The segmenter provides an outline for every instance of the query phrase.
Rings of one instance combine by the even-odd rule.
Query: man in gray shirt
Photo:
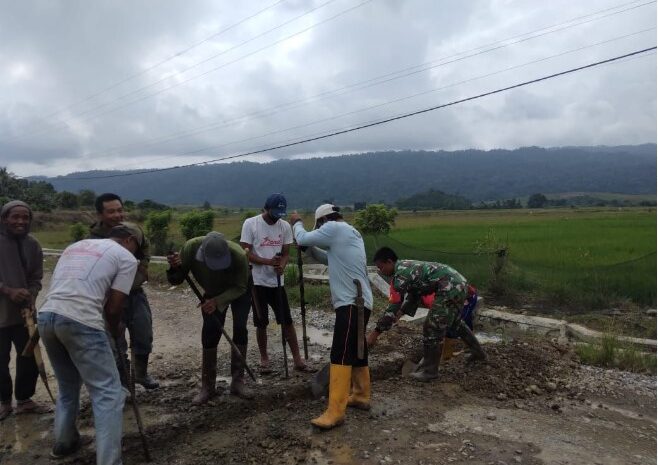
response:
[[[24,202],[16,200],[5,204],[0,211],[0,420],[4,419],[13,412],[12,395],[17,399],[16,414],[27,413],[45,413],[50,409],[31,400],[35,392],[38,375],[38,371],[34,358],[17,356],[15,386],[12,382],[9,365],[12,342],[17,354],[21,354],[29,338],[28,332],[21,313],[23,309],[33,309],[37,295],[41,289],[41,282],[43,275],[43,257],[41,247],[36,239],[29,234],[32,217],[32,209]]]

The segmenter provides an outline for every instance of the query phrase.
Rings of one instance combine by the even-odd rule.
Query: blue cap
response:
[[[279,193],[275,193],[270,195],[267,199],[265,203],[264,209],[269,211],[269,212],[272,217],[279,218],[285,217],[286,215],[287,202],[283,194]]]

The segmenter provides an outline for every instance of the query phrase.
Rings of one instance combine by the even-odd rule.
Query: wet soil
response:
[[[308,383],[313,375],[291,370],[290,378],[284,379],[279,328],[274,325],[269,328],[272,374],[259,376],[259,383],[248,383],[258,396],[250,403],[223,392],[202,408],[189,404],[199,385],[201,319],[189,290],[157,287],[147,289],[154,315],[155,345],[151,370],[163,386],[148,393],[139,386],[137,396],[154,462],[160,464],[448,464],[656,464],[656,377],[580,366],[569,347],[539,339],[511,340],[485,346],[489,361],[468,366],[462,353],[442,365],[440,380],[424,385],[399,375],[404,359],[420,359],[420,327],[403,323],[381,337],[370,357],[373,382],[372,408],[369,412],[349,409],[345,425],[328,432],[317,432],[308,421],[323,412],[326,399],[313,400]],[[23,465],[55,463],[47,457],[52,445],[53,414],[13,416],[0,423],[0,463]],[[309,309],[310,364],[317,368],[328,362],[333,314]],[[125,464],[144,463],[143,451],[130,404],[125,407],[123,454]],[[228,343],[220,342],[218,387],[227,387],[229,354]],[[79,426],[82,433],[93,437],[93,416],[84,390]],[[59,464],[95,464],[94,443]],[[256,370],[259,355],[250,329],[249,364]],[[46,402],[46,392],[39,384],[36,399]],[[57,385],[50,369],[52,387]]]

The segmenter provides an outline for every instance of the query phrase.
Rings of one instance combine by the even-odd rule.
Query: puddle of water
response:
[[[481,344],[491,344],[498,343],[502,342],[502,337],[499,335],[495,333],[485,332],[478,332],[477,331],[476,336],[478,340]]]
[[[333,334],[331,331],[324,330],[320,329],[307,325],[306,332],[310,343],[322,346],[326,348],[330,348],[332,344]],[[297,334],[300,335],[303,333],[301,327],[297,329]]]
[[[355,459],[353,449],[347,445],[338,447],[330,449],[325,452],[319,449],[314,449],[309,452],[309,462],[320,465],[331,465],[329,464],[348,465],[362,462]]]

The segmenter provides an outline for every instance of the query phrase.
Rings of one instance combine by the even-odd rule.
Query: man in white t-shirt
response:
[[[260,366],[262,374],[269,372],[269,359],[267,347],[268,306],[273,309],[277,323],[283,325],[283,334],[290,347],[296,370],[307,371],[308,369],[300,354],[299,346],[284,285],[284,271],[289,258],[289,246],[293,243],[292,230],[288,222],[282,219],[286,214],[287,203],[285,197],[278,192],[267,197],[262,214],[246,219],[242,228],[240,244],[247,252],[249,260],[252,265],[253,289],[252,298],[254,311],[253,320],[257,333],[257,340],[261,358]]]
[[[85,384],[89,393],[93,410],[98,464],[121,465],[122,411],[125,399],[106,328],[115,339],[120,334],[121,314],[125,297],[129,294],[137,268],[138,262],[134,255],[140,248],[143,237],[140,230],[124,224],[111,229],[108,239],[83,240],[75,243],[65,249],[54,270],[48,295],[38,314],[39,331],[55,373],[59,387],[54,425],[55,443],[51,453],[51,458],[61,458],[75,452],[81,445],[79,432],[76,426],[81,383]]]

